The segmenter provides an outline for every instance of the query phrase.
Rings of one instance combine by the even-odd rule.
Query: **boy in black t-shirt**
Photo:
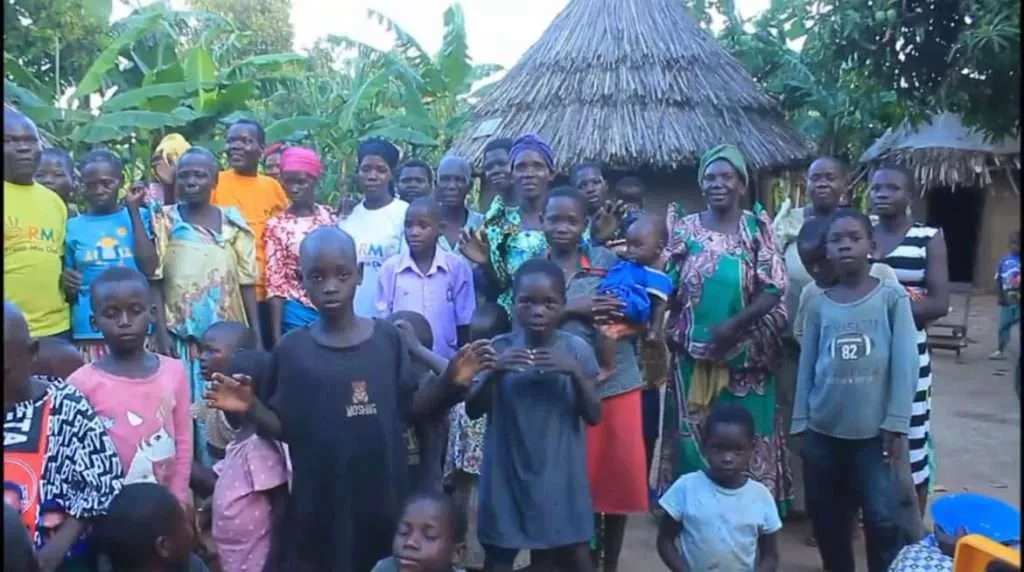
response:
[[[493,363],[493,351],[486,340],[463,347],[443,374],[417,387],[403,339],[392,323],[355,316],[352,299],[363,276],[352,237],[335,227],[322,227],[309,234],[300,245],[300,265],[303,285],[320,316],[315,322],[286,334],[274,349],[267,389],[256,400],[248,379],[239,375],[230,379],[218,374],[206,397],[212,406],[230,413],[247,414],[264,435],[289,444],[293,471],[292,508],[283,543],[286,551],[283,570],[339,570],[365,572],[389,553],[397,517],[407,488],[404,427],[444,409],[460,399],[476,373]]]

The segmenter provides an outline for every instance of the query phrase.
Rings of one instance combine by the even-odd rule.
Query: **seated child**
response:
[[[392,544],[392,556],[379,561],[371,572],[395,572],[404,571],[427,572],[460,572],[457,566],[465,535],[465,521],[451,500],[439,493],[426,492],[412,495],[405,503]]]
[[[593,510],[587,471],[584,424],[595,426],[601,418],[601,403],[594,386],[599,370],[592,348],[580,338],[557,328],[565,306],[565,277],[558,265],[548,259],[536,258],[523,263],[514,275],[512,287],[517,312],[513,331],[492,340],[494,352],[499,356],[494,367],[477,376],[466,400],[466,410],[470,420],[488,414],[480,488],[479,539],[486,552],[485,570],[497,572],[511,571],[520,550],[530,550],[534,564],[560,562],[562,571],[589,572],[594,570],[588,544],[594,533]]]
[[[440,492],[442,485],[442,471],[445,448],[448,437],[448,417],[445,411],[428,419],[422,420],[406,430],[405,434],[408,451],[411,490],[427,490]],[[421,384],[429,381],[436,375],[443,373],[449,360],[442,358],[432,351],[433,339],[431,328],[425,317],[415,312],[407,311],[399,311],[388,316],[387,320],[395,325],[403,335],[410,357],[410,367]]]
[[[109,560],[113,572],[136,572],[144,570],[148,572],[209,572],[205,565],[191,554],[193,538],[185,510],[174,495],[167,488],[155,483],[134,483],[124,487],[111,503],[107,514],[98,520],[94,528],[94,533],[101,551]]]
[[[671,279],[659,269],[666,236],[664,222],[650,215],[639,216],[626,232],[627,250],[623,259],[609,270],[598,288],[598,294],[615,296],[624,303],[623,320],[599,325],[597,345],[599,363],[603,371],[613,371],[616,352],[616,340],[636,333],[646,328],[648,341],[661,339],[668,299],[672,295],[673,287]]]
[[[754,420],[749,412],[738,406],[725,404],[714,408],[707,418],[704,438],[709,468],[705,470],[682,475],[658,501],[665,512],[660,524],[656,547],[663,562],[673,572],[708,570],[741,570],[762,572],[773,571],[778,568],[778,533],[782,525],[772,494],[761,484],[749,478],[745,471],[753,452],[754,440]]]
[[[276,442],[267,440],[257,435],[253,424],[245,418],[229,413],[226,420],[235,428],[233,441],[227,445],[224,459],[214,466],[217,477],[212,499],[212,535],[217,547],[219,562],[223,572],[236,572],[274,570],[279,568],[279,544],[275,542],[287,504],[289,474],[281,446]],[[238,351],[224,374],[241,377],[251,383],[255,392],[260,392],[270,368],[270,354],[254,349]]]

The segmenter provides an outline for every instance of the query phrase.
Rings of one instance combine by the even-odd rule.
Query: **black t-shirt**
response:
[[[406,449],[403,434],[405,412],[416,386],[398,331],[388,322],[376,320],[370,339],[342,350],[317,343],[308,326],[286,334],[273,353],[270,378],[262,394],[269,396],[268,405],[278,413],[282,424],[282,440],[289,445],[293,468],[292,500],[283,540],[286,561],[282,569],[318,572],[369,572],[378,560],[389,554],[397,517],[407,488]]]

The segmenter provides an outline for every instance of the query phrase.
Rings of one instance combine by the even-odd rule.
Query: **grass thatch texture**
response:
[[[483,146],[493,137],[514,137],[526,132],[538,132],[552,143],[560,169],[583,160],[599,160],[612,167],[671,169],[695,165],[704,151],[720,143],[734,143],[744,152],[752,168],[783,167],[808,160],[812,151],[803,135],[788,125],[776,103],[761,91],[745,69],[692,20],[678,0],[572,0],[516,65],[474,106],[474,119],[455,144],[454,151],[478,163]]]
[[[1007,170],[1011,186],[1020,176],[1020,155],[998,155],[990,153],[944,148],[925,148],[923,149],[895,149],[886,153],[880,158],[907,166],[914,173],[918,187],[923,195],[929,188],[948,187],[952,189],[973,187],[983,188],[992,184],[992,170]],[[879,164],[880,160],[872,161],[873,166]]]

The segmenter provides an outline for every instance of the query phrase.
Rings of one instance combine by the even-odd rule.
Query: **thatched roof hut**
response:
[[[868,167],[883,161],[894,161],[913,169],[922,192],[934,187],[972,187],[983,188],[993,184],[992,172],[1001,170],[1010,173],[1009,182],[1013,185],[1021,167],[1020,138],[1005,138],[999,141],[987,141],[984,133],[964,126],[959,115],[945,112],[933,116],[929,122],[913,127],[908,124],[887,130],[860,158],[860,162]]]
[[[582,160],[600,160],[611,168],[672,170],[695,165],[704,151],[720,142],[738,144],[754,169],[792,166],[808,160],[811,150],[803,136],[787,124],[777,104],[760,90],[746,70],[691,19],[679,0],[571,0],[540,38],[474,108],[474,118],[453,149],[478,165],[485,142],[494,137],[513,137],[525,132],[538,132],[551,142],[562,170]]]

